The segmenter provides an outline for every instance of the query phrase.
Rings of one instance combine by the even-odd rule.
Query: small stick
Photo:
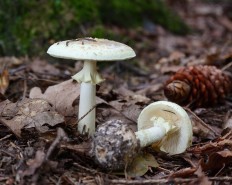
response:
[[[232,66],[232,62],[229,63],[222,68],[221,70],[224,71],[231,67]]]
[[[188,108],[184,108],[185,110],[193,115],[205,128],[207,128],[215,134],[215,136],[219,136],[218,133],[217,133],[208,125],[202,120],[192,111]]]
[[[74,162],[73,165],[74,166],[75,166],[82,169],[83,170],[87,172],[89,172],[93,174],[102,173],[100,172],[99,172],[96,170],[85,167],[79,164]]]
[[[48,150],[46,155],[45,160],[49,160],[47,159],[49,158],[51,154],[59,143],[61,142],[59,141],[65,140],[69,139],[68,138],[66,134],[62,128],[58,128],[57,132],[57,136],[56,138],[50,146]]]
[[[186,183],[193,182],[199,179],[196,178],[183,178],[165,179],[153,179],[135,180],[117,179],[109,180],[111,179],[105,178],[105,182],[112,184],[162,184],[166,183],[175,184],[181,184]],[[209,177],[209,180],[212,181],[217,181],[232,182],[232,177],[224,176],[226,177]]]
[[[13,135],[11,134],[7,135],[5,137],[1,138],[0,137],[0,142],[6,139],[7,139]]]
[[[96,108],[97,105],[94,105],[89,111],[80,118],[77,120],[77,124],[86,116],[95,108]]]

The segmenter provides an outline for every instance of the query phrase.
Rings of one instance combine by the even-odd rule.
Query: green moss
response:
[[[182,21],[178,15],[165,5],[164,1],[160,0],[142,0],[144,1],[138,0],[124,0],[123,3],[119,0],[111,0],[109,4],[107,0],[100,1],[105,3],[99,3],[99,8],[102,13],[100,15],[102,20],[107,23],[115,24],[128,27],[134,26],[138,26],[142,24],[144,19],[149,19],[154,22],[161,25],[174,33],[179,34],[184,34],[189,32],[188,26]]]
[[[142,7],[138,6],[138,5],[137,1],[127,0],[119,1],[121,0],[111,0],[109,4],[108,2],[110,1],[106,0],[100,0],[102,1],[98,1],[98,3],[99,9],[101,13],[100,16],[104,23],[121,25],[122,26],[135,26],[139,25],[142,21]]]
[[[48,47],[51,43],[55,41],[87,36],[104,37],[117,40],[121,40],[122,36],[114,34],[111,30],[104,30],[104,24],[113,25],[117,25],[127,27],[132,27],[141,26],[145,17],[156,23],[161,25],[175,33],[185,33],[188,31],[187,27],[176,14],[175,14],[160,0],[109,0],[65,0],[39,0],[35,1],[21,0],[14,1],[10,0],[5,0],[0,2],[0,55],[41,55],[45,54]]]
[[[37,52],[45,53],[48,46],[48,42],[51,40],[57,40],[70,38],[75,36],[80,30],[80,24],[90,21],[95,22],[99,22],[97,9],[93,1],[89,0],[78,0],[62,1],[57,0],[49,1],[45,0],[35,1],[20,0],[14,1],[7,0],[3,1],[0,1],[0,43],[2,43],[0,51],[2,50],[2,55],[12,55],[10,54],[19,55],[24,55],[29,53],[33,55],[41,54]],[[41,47],[45,46],[45,48]]]

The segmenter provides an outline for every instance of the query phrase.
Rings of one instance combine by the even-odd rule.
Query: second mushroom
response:
[[[120,120],[111,120],[99,126],[93,138],[93,143],[91,153],[94,157],[96,162],[103,168],[114,170],[122,169],[129,165],[133,159],[143,147],[151,145],[154,149],[158,149],[171,155],[183,153],[191,144],[192,140],[192,127],[190,118],[184,109],[175,103],[163,101],[158,101],[151,104],[144,108],[140,114],[138,120],[138,131],[134,132]]]
[[[96,65],[97,61],[113,61],[129,59],[135,57],[135,53],[132,48],[124,44],[117,42],[105,39],[89,38],[80,38],[82,39],[77,39],[58,42],[49,47],[47,53],[54,57],[67,59],[78,60],[84,60],[84,65],[82,70],[72,77],[76,81],[81,83],[80,97],[79,108],[78,119],[81,119],[78,124],[78,131],[83,134],[93,135],[95,131],[95,109],[94,107],[96,103],[95,97],[96,91],[96,84],[102,82],[103,80],[97,71]]]

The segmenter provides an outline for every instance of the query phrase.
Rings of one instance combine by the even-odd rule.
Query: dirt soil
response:
[[[140,160],[133,169],[117,172],[100,168],[89,154],[91,138],[78,134],[76,130],[78,122],[77,117],[80,87],[78,83],[72,81],[70,77],[82,68],[82,61],[75,62],[55,59],[51,62],[51,56],[46,59],[21,57],[5,57],[0,59],[2,67],[0,86],[1,95],[0,110],[0,184],[71,184],[171,184],[195,184],[199,185],[222,184],[232,184],[232,96],[228,95],[222,103],[209,107],[198,107],[194,109],[190,106],[184,107],[191,119],[193,127],[193,144],[185,153],[171,156],[159,151],[155,151],[148,147],[143,150],[143,155],[151,156],[151,164]],[[133,29],[126,29],[118,27],[111,27],[115,33],[125,35],[134,45],[132,46],[137,55],[135,59],[109,64],[100,65],[99,70],[106,81],[97,86],[96,124],[99,125],[111,119],[119,119],[136,131],[137,126],[137,119],[142,109],[151,103],[160,100],[167,100],[163,92],[166,80],[183,66],[208,65],[215,66],[231,76],[232,72],[232,29],[231,4],[224,3],[216,4],[201,3],[197,1],[188,1],[183,7],[176,3],[171,3],[172,9],[174,7],[192,29],[192,33],[185,36],[174,35],[148,20],[143,28]]]

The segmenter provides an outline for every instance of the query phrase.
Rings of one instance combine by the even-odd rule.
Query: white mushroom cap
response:
[[[132,58],[136,55],[133,49],[130,47],[124,44],[117,42],[105,39],[89,38],[82,38],[78,39],[70,40],[58,42],[50,46],[47,52],[50,55],[54,57],[67,59],[80,60],[85,60],[106,61],[123,60]]]
[[[149,105],[143,109],[139,116],[138,121],[138,130],[146,129],[149,128],[153,127],[154,121],[154,119],[158,119],[163,120],[164,126],[166,129],[167,127],[166,123],[169,123],[173,127],[160,142],[152,144],[154,148],[163,151],[172,155],[182,153],[186,150],[186,148],[190,146],[192,141],[192,126],[191,121],[188,115],[184,109],[180,106],[174,103],[165,101],[158,101]]]

